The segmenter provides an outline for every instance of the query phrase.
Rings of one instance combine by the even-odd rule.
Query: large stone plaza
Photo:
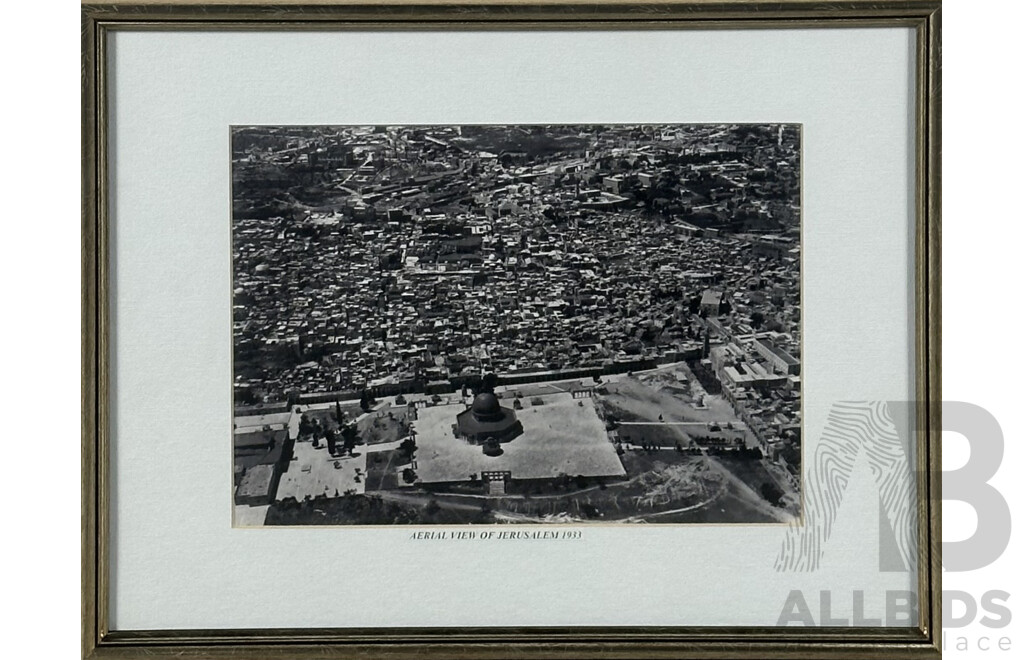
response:
[[[619,477],[626,474],[590,397],[574,398],[570,392],[543,396],[541,405],[536,405],[529,399],[522,399],[522,410],[516,413],[523,427],[522,435],[501,445],[502,455],[488,457],[479,446],[455,436],[452,429],[457,415],[467,408],[463,402],[419,409],[414,424],[418,449],[416,456],[418,478],[424,483],[468,481],[474,474],[491,471],[508,471],[513,479],[551,479],[560,475],[596,477],[600,476]]]

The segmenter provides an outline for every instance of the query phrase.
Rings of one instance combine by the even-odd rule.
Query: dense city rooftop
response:
[[[291,392],[352,392],[385,384],[412,389],[465,374],[508,373],[602,366],[632,359],[682,354],[699,346],[709,331],[708,316],[737,334],[774,331],[799,346],[799,129],[793,126],[696,126],[271,128],[237,128],[234,137],[234,317],[236,393],[239,403],[283,400]]]

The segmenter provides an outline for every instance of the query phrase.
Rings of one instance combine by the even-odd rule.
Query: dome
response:
[[[501,419],[503,416],[503,412],[495,395],[491,393],[481,393],[476,396],[471,407],[472,412],[474,417],[483,420],[490,420]]]
[[[498,399],[493,393],[483,392],[475,396],[471,405],[456,415],[456,436],[467,439],[471,444],[483,444],[491,440],[500,443],[507,442],[523,433],[522,424],[518,421],[514,410],[501,406]]]

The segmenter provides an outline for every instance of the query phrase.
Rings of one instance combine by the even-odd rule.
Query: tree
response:
[[[765,318],[762,312],[756,311],[751,314],[751,325],[755,330],[759,329],[763,326]]]
[[[498,376],[492,372],[484,375],[482,381],[481,389],[480,391],[484,393],[489,393],[493,394],[494,390],[498,383]]]
[[[405,468],[402,473],[403,481],[408,484],[415,482],[417,478],[415,471],[411,468]]]
[[[339,425],[344,423],[344,419],[345,415],[341,408],[340,401],[336,401],[335,406],[334,414],[335,420]]]
[[[236,405],[254,405],[260,402],[260,399],[253,390],[248,387],[243,390],[236,392]]]
[[[500,443],[495,437],[488,437],[483,444],[483,454],[490,456],[497,456],[503,453]]]
[[[364,389],[361,394],[360,405],[361,409],[365,412],[369,411],[371,407],[370,398],[368,390]]]
[[[764,498],[772,504],[777,506],[779,503],[783,494],[777,485],[771,482],[764,482],[761,487],[761,493]]]
[[[350,454],[353,452],[358,440],[358,431],[354,425],[345,425],[341,430],[344,450]]]
[[[303,413],[300,418],[299,429],[299,436],[305,436],[310,435],[313,431],[313,426],[310,421],[307,415]]]
[[[408,436],[398,447],[407,458],[412,459],[417,447],[415,440],[412,436]]]

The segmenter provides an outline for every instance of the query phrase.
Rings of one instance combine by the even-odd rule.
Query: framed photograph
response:
[[[319,3],[83,4],[83,657],[794,658],[923,658],[940,656],[940,2],[713,2]]]

